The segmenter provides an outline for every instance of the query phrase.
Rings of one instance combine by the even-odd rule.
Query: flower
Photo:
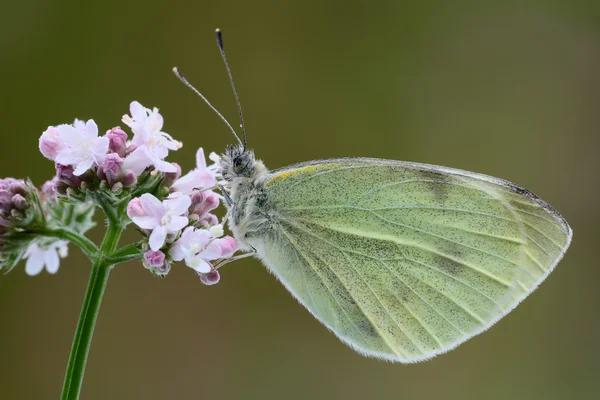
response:
[[[186,194],[191,194],[196,189],[207,189],[216,186],[216,165],[207,166],[205,156],[202,148],[199,148],[196,155],[196,168],[178,180],[173,184],[173,188],[176,190]]]
[[[198,273],[199,276],[202,283],[209,286],[217,284],[220,280],[220,276],[219,272],[215,269],[214,269],[207,273]]]
[[[166,260],[165,254],[161,251],[148,250],[144,253],[143,258],[143,263],[146,268],[152,271],[157,275],[162,276],[167,275],[170,269],[170,265]]]
[[[216,216],[210,212],[218,207],[219,203],[219,196],[215,193],[211,191],[204,191],[202,192],[196,191],[191,195],[192,203],[189,219],[193,220],[195,225],[205,227],[209,227],[218,224],[218,220]]]
[[[114,153],[118,154],[120,157],[124,158],[126,155],[127,144],[127,140],[128,136],[122,129],[116,127],[106,132],[106,136],[109,140],[109,150]]]
[[[175,234],[186,226],[189,221],[187,217],[182,215],[186,214],[191,203],[190,197],[179,193],[174,193],[162,202],[152,195],[147,193],[140,197],[139,203],[145,215],[131,217],[132,221],[142,229],[151,231],[149,239],[149,245],[152,250],[159,250],[164,244],[168,234]],[[137,203],[134,203],[130,210],[137,210]],[[128,213],[130,208],[128,205]]]
[[[211,271],[213,267],[207,262],[215,259],[220,258],[221,250],[218,244],[213,241],[209,231],[202,229],[196,229],[192,227],[188,227],[184,231],[181,236],[174,244],[170,250],[170,254],[174,261],[180,261],[185,259],[186,265],[200,273],[207,273]]]
[[[66,146],[61,139],[59,135],[59,130],[53,126],[49,126],[46,131],[43,132],[39,140],[39,148],[41,153],[47,158],[54,161],[60,151],[64,150]]]
[[[141,202],[140,198],[134,198],[128,203],[127,212],[128,217],[133,220],[134,217],[140,217],[147,216],[147,214],[142,205]]]
[[[131,128],[134,134],[131,144],[136,149],[125,159],[124,168],[133,170],[138,175],[142,173],[145,168],[152,166],[162,172],[176,172],[176,167],[167,162],[163,161],[168,154],[169,150],[177,150],[182,147],[181,142],[176,141],[168,134],[161,131],[163,124],[163,118],[158,112],[157,107],[151,110],[142,106],[139,102],[135,101],[130,104],[131,116],[125,114],[122,118],[122,121]]]
[[[228,237],[220,239],[215,239],[208,230],[189,227],[183,231],[181,236],[173,245],[170,250],[170,254],[173,260],[180,261],[185,259],[186,265],[193,269],[199,273],[206,274],[214,270],[213,266],[208,262],[217,259],[231,256],[232,252],[232,239],[235,243],[235,239]],[[235,246],[237,249],[237,242]]]
[[[26,273],[31,276],[39,274],[45,267],[48,272],[52,274],[56,273],[59,267],[59,258],[65,258],[68,253],[68,242],[60,240],[51,243],[47,245],[41,245],[36,242],[32,242],[24,256],[27,260],[25,270]]]
[[[101,165],[108,151],[109,145],[109,139],[103,136],[98,138],[98,128],[94,120],[88,120],[84,125],[82,121],[76,120],[74,125],[62,125],[58,127],[59,145],[60,150],[57,150],[55,160],[58,163],[67,166],[74,166],[74,176],[80,176],[94,165]]]

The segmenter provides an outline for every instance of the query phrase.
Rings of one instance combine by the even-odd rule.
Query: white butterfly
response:
[[[427,359],[447,351],[488,328],[509,312],[544,280],[563,256],[571,241],[572,229],[556,210],[531,192],[504,180],[455,169],[407,162],[354,158],[313,161],[270,172],[246,145],[244,141],[229,147],[219,161],[229,212],[229,226],[242,248],[256,255],[299,301],[320,321],[351,347],[365,355],[406,363]],[[175,68],[176,75],[214,108]],[[217,30],[218,43],[230,77],[220,34]]]

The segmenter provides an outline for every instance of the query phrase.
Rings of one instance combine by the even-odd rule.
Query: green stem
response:
[[[122,247],[107,257],[106,259],[110,264],[115,265],[130,261],[136,259],[138,259],[142,256],[141,243],[134,243]]]
[[[115,251],[121,235],[122,229],[120,224],[110,223],[98,255],[93,260],[92,270],[86,291],[71,350],[61,396],[61,400],[75,400],[79,398],[89,351],[98,314],[110,271],[113,266],[104,258]]]
[[[73,242],[74,243],[81,248],[88,258],[93,259],[95,258],[98,252],[98,248],[95,243],[94,243],[86,237],[75,232],[71,230],[62,228],[56,229],[48,229],[41,232],[43,236],[53,237]]]

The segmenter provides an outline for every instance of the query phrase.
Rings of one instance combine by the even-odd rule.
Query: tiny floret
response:
[[[32,242],[24,256],[27,260],[25,268],[26,273],[31,276],[39,274],[44,268],[51,274],[55,274],[58,270],[60,261],[60,258],[65,258],[68,253],[67,241],[56,241],[48,244],[39,244],[36,242]]]
[[[175,234],[188,225],[188,219],[186,215],[191,202],[189,196],[174,193],[162,202],[152,195],[145,193],[140,198],[140,204],[143,211],[146,215],[142,216],[135,216],[131,219],[136,225],[142,229],[150,231],[149,244],[152,250],[160,250],[166,242],[167,235]],[[132,210],[138,205],[134,204]]]
[[[60,140],[60,144],[65,146],[61,150],[57,151],[55,161],[60,164],[74,167],[74,175],[79,176],[91,168],[94,164],[101,165],[108,151],[109,145],[109,139],[103,136],[98,138],[98,128],[94,120],[88,120],[84,125],[82,121],[78,121],[73,125],[62,125],[57,128]]]
[[[199,148],[196,155],[196,168],[184,176],[179,179],[173,184],[173,188],[176,190],[186,194],[190,194],[197,189],[206,189],[213,188],[216,184],[216,177],[217,165],[212,165],[207,167],[206,161],[203,149]]]

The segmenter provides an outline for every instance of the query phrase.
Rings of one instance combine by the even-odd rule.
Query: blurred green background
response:
[[[574,227],[574,241],[564,260],[538,291],[492,329],[447,354],[417,365],[400,365],[364,358],[345,346],[304,310],[256,260],[244,260],[225,267],[220,285],[206,288],[185,265],[176,265],[166,280],[153,279],[137,262],[120,266],[112,272],[91,349],[82,399],[590,399],[599,397],[597,361],[600,351],[598,234],[600,230],[599,192],[600,68],[600,2],[594,1],[445,2],[359,1],[109,1],[95,2],[36,0],[3,4],[0,28],[0,74],[3,152],[0,161],[0,176],[30,177],[38,184],[51,177],[54,167],[37,152],[38,137],[47,126],[93,117],[103,130],[118,125],[131,100],[159,107],[166,120],[165,130],[184,142],[184,148],[169,158],[191,169],[198,145],[215,152],[234,141],[220,120],[170,73],[175,64],[233,123],[237,123],[235,105],[214,40],[214,28],[221,27],[244,109],[250,145],[271,169],[309,159],[349,156],[379,157],[444,165],[502,177],[532,190],[557,208]],[[71,342],[90,268],[88,262],[74,246],[57,274],[27,277],[22,266],[0,279],[0,399],[55,399],[59,396]],[[91,234],[96,241],[103,230],[97,227]],[[133,229],[123,240],[135,240]]]

